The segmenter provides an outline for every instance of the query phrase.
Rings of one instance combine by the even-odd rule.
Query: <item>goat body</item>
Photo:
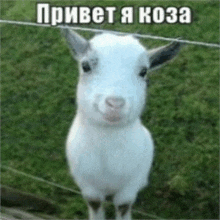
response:
[[[107,196],[112,195],[114,204],[116,209],[116,219],[131,219],[131,208],[136,198],[138,192],[147,185],[150,171],[153,159],[153,153],[154,149],[152,137],[148,130],[142,125],[140,117],[145,105],[147,84],[145,79],[147,70],[154,68],[173,58],[179,49],[180,44],[176,42],[164,47],[148,51],[139,43],[139,41],[131,36],[118,36],[110,34],[103,34],[95,36],[92,40],[88,41],[76,33],[66,28],[62,30],[72,52],[74,56],[79,62],[80,75],[77,90],[77,112],[68,135],[66,153],[71,173],[82,192],[83,197],[85,198],[88,204],[90,219],[105,219],[103,204]]]

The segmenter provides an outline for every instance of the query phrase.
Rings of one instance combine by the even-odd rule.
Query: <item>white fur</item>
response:
[[[80,188],[85,199],[89,201],[99,201],[104,202],[107,195],[114,195],[113,201],[116,208],[116,219],[131,219],[131,209],[124,215],[118,210],[118,206],[126,204],[134,204],[138,191],[148,184],[149,173],[152,165],[154,148],[152,138],[150,132],[141,124],[140,117],[145,105],[147,83],[139,74],[143,67],[150,68],[149,54],[139,41],[131,36],[117,36],[109,34],[103,34],[94,37],[90,42],[90,48],[86,53],[79,55],[80,71],[80,76],[77,91],[77,103],[78,107],[76,115],[68,135],[66,152],[71,173]],[[89,211],[90,219],[104,219],[104,211],[102,206],[96,213],[89,205]],[[83,71],[80,64],[84,61],[88,61],[92,69],[89,73]]]

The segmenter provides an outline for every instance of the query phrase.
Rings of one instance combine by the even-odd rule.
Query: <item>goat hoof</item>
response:
[[[96,212],[98,211],[98,210],[101,206],[101,202],[100,201],[96,201],[90,200],[89,202],[88,200],[89,207],[90,205],[92,209]]]
[[[118,206],[118,209],[122,217],[126,214],[130,207],[130,205],[128,204],[125,204]]]

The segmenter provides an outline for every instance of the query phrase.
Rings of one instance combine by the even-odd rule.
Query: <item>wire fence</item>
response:
[[[53,26],[45,24],[39,24],[31,22],[16,21],[8,20],[0,20],[0,23],[18,25],[32,26],[41,27],[62,28],[70,28],[74,30],[97,32],[104,32],[116,34],[118,35],[131,34],[136,37],[141,38],[147,38],[157,40],[171,41],[175,41],[186,44],[190,44],[199,46],[203,46],[215,48],[220,48],[220,45],[211,43],[195,41],[185,40],[173,38],[169,38],[158,36],[149,35],[133,33],[114,31],[102,29],[89,28],[79,27],[64,26],[62,25],[57,26]],[[54,187],[58,187],[58,188],[72,192],[76,194],[81,194],[80,191],[75,190],[71,188],[66,187],[57,183],[49,181],[39,177],[17,170],[8,166],[2,165],[0,165],[1,167],[2,168],[12,172],[16,174],[21,175],[34,180],[37,181],[45,183]],[[162,218],[155,215],[144,212],[139,210],[133,209],[133,213],[134,212],[141,214],[141,215],[156,219],[160,219],[162,220]]]
[[[2,165],[0,165],[1,168],[5,169],[14,173],[20,175],[24,176],[39,182],[45,183],[51,186],[59,188],[65,190],[69,191],[76,194],[81,195],[81,192],[77,190],[75,190],[71,188],[58,184],[54,182],[49,181],[39,177],[23,172],[15,169],[8,166]],[[141,214],[142,216],[146,216],[151,218],[163,220],[162,218],[155,215],[138,210],[134,209],[132,209],[133,212]]]
[[[48,24],[39,24],[32,22],[15,21],[7,20],[0,20],[0,23],[10,24],[19,25],[33,26],[42,27],[61,28],[70,28],[74,30],[88,31],[95,32],[110,33],[119,35],[130,34],[131,34],[136,37],[141,38],[147,38],[156,40],[173,41],[180,42],[180,43],[196,45],[201,46],[211,47],[216,48],[220,48],[220,45],[211,43],[195,41],[185,40],[173,38],[169,38],[158,36],[149,35],[133,33],[125,32],[114,31],[110,30],[100,29],[90,28],[78,27],[66,26],[60,25],[56,26],[52,26]]]
[[[70,191],[76,194],[81,194],[80,192],[71,188],[66,187],[56,183],[49,181],[39,177],[34,176],[30,174],[24,173],[26,172],[19,171],[15,169],[4,165],[0,165],[3,168],[17,174],[22,175],[26,177],[30,178],[37,181],[45,183],[52,186],[57,187],[64,190]]]

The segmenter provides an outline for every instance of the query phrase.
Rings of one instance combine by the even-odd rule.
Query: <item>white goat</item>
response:
[[[118,36],[110,34],[104,34],[96,35],[92,40],[88,41],[70,29],[64,28],[62,31],[74,56],[79,62],[80,75],[77,90],[77,103],[78,107],[76,115],[68,135],[66,152],[71,173],[82,192],[83,197],[85,198],[88,204],[89,214],[89,219],[101,220],[105,219],[103,204],[107,196],[113,195],[113,200],[116,210],[116,219],[131,219],[131,209],[132,205],[135,201],[138,191],[147,185],[150,171],[153,159],[153,141],[150,133],[141,123],[140,117],[145,105],[146,90],[147,86],[145,76],[147,71],[160,65],[173,58],[178,52],[180,47],[180,43],[174,42],[168,45],[154,50],[148,51],[140,44],[138,40],[131,36]]]

